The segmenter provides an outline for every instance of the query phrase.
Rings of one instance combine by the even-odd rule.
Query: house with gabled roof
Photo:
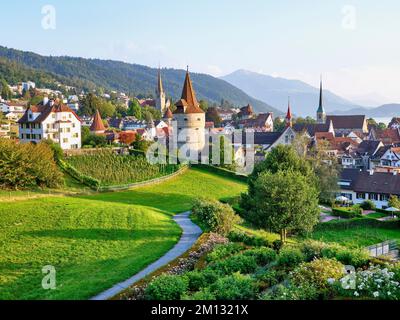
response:
[[[65,150],[81,148],[81,121],[77,114],[66,105],[57,100],[55,101],[47,100],[36,106],[31,106],[27,109],[22,118],[18,121],[19,127],[19,140],[23,143],[37,143],[44,139],[48,139],[53,141],[60,145],[61,148]]]

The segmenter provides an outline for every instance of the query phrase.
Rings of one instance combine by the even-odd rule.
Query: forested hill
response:
[[[108,60],[76,58],[72,57],[54,57],[42,56],[34,53],[5,48],[0,46],[0,56],[21,65],[20,68],[27,67],[43,73],[68,85],[86,89],[92,89],[99,87],[109,90],[116,90],[136,95],[141,94],[145,95],[154,94],[158,70],[150,67],[140,65]],[[277,116],[283,113],[266,104],[249,96],[241,90],[223,80],[215,78],[209,75],[192,73],[192,80],[199,99],[204,99],[210,102],[220,103],[223,98],[236,106],[243,106],[249,103],[253,105],[254,109],[259,112],[273,111]],[[162,70],[164,86],[168,96],[170,96],[175,100],[180,97],[185,74],[185,70],[167,69]],[[8,75],[0,75],[4,77]]]

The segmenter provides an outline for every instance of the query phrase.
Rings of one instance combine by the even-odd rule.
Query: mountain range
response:
[[[110,60],[90,59],[62,56],[63,57],[43,56],[35,53],[11,49],[0,46],[0,78],[4,77],[8,82],[14,81],[41,80],[47,84],[53,79],[64,84],[82,89],[92,90],[99,87],[108,90],[116,90],[136,95],[140,94],[145,95],[154,94],[157,81],[158,69],[136,64],[132,64]],[[212,103],[220,103],[223,99],[238,107],[244,106],[250,103],[254,108],[256,112],[274,112],[275,116],[284,113],[262,101],[255,99],[233,85],[223,80],[205,74],[191,73],[191,77],[199,100],[204,99]],[[174,101],[179,99],[181,95],[183,82],[185,77],[185,70],[169,69],[162,69],[164,87],[167,93]]]
[[[279,109],[286,110],[289,96],[290,98],[292,110],[296,115],[303,116],[315,116],[319,101],[319,89],[299,80],[291,80],[257,73],[245,70],[239,70],[221,78],[242,90],[248,94]],[[344,111],[360,107],[360,106],[327,90],[323,90],[324,107],[328,113],[336,111]]]
[[[399,117],[400,115],[400,104],[387,104],[374,108],[368,108],[362,107],[345,111],[337,111],[334,113],[342,115],[359,114],[366,115],[367,117],[376,118],[386,118]]]

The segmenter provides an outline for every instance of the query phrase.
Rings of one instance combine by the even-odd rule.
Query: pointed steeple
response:
[[[288,107],[287,114],[285,119],[286,123],[286,127],[292,127],[292,116],[290,102],[290,96],[288,99]]]
[[[319,112],[324,113],[325,111],[323,105],[323,87],[322,80],[322,76],[321,74],[320,84],[320,88],[319,103],[319,107],[317,112]]]
[[[161,73],[161,68],[159,67],[158,73],[157,90],[157,95],[159,95],[164,92],[162,80]]]
[[[317,123],[322,124],[324,124],[326,121],[326,113],[323,104],[323,89],[322,80],[322,76],[321,74],[320,86],[319,105],[317,112]]]
[[[96,113],[94,117],[93,122],[90,128],[90,131],[96,133],[104,133],[106,129],[104,125],[100,114],[98,110],[96,110]]]
[[[186,76],[185,79],[181,98],[176,104],[177,108],[176,113],[204,113],[204,112],[200,107],[196,97],[195,91],[194,91],[190,76],[189,69],[187,68]]]

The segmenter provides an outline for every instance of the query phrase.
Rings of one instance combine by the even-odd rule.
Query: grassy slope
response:
[[[116,193],[98,194],[91,196],[46,198],[15,202],[3,202],[0,206],[0,290],[0,299],[86,299],[120,281],[124,280],[161,256],[174,245],[179,238],[181,230],[171,219],[172,214],[190,209],[192,200],[200,195],[218,198],[236,195],[245,190],[245,184],[238,181],[193,169],[182,175],[164,183],[140,189]],[[46,265],[54,265],[57,271],[57,290],[47,292],[41,288],[41,268]]]
[[[315,231],[309,238],[320,240],[326,242],[336,242],[344,245],[351,246],[367,246],[380,243],[389,240],[397,240],[400,244],[400,230],[371,227],[366,227],[362,228],[355,228],[344,230],[333,230]]]

